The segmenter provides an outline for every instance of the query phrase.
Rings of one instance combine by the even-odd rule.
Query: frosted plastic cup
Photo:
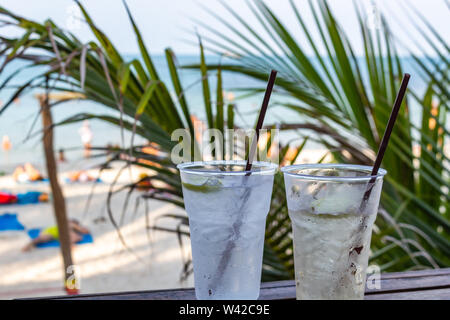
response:
[[[189,218],[190,234],[193,259],[195,290],[197,299],[221,299],[228,300],[257,299],[259,294],[266,219],[270,206],[274,175],[278,165],[264,162],[254,162],[249,176],[245,169],[245,161],[210,161],[185,163],[178,165],[180,171],[183,188],[184,203]]]
[[[327,164],[315,164],[311,165],[294,165],[281,168],[284,175],[288,208],[293,230],[294,259],[297,299],[363,299],[364,295],[372,228],[376,218],[385,170],[380,168],[377,176],[370,176],[372,167],[355,165]],[[363,201],[365,193],[368,187],[372,187],[368,201]]]

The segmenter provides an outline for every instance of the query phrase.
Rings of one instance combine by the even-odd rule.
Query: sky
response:
[[[201,8],[205,6],[228,21],[234,21],[218,0],[126,0],[149,49],[154,54],[163,54],[165,47],[170,47],[178,54],[198,54],[198,48],[193,42],[196,28],[201,35],[208,33],[194,19],[221,30],[227,35],[231,35],[217,19]],[[411,5],[424,15],[449,43],[450,39],[450,12],[444,0],[354,0],[360,4],[366,6],[366,11],[377,8],[384,13],[396,36],[400,38],[404,44],[412,48],[418,54],[417,46],[427,48],[426,44],[421,35],[406,31],[411,26],[410,22],[412,11],[406,9],[407,5]],[[80,15],[72,0],[0,0],[0,5],[18,14],[41,22],[49,17],[59,25],[68,28],[84,41],[92,40],[92,35],[84,22],[76,18]],[[80,0],[96,23],[123,53],[134,53],[138,51],[134,35],[121,0]],[[330,5],[338,20],[355,46],[357,55],[362,53],[359,29],[352,0],[330,0]],[[304,41],[300,35],[299,26],[288,0],[266,0],[266,2],[293,33],[299,36],[298,41]],[[244,0],[222,0],[235,9],[258,33],[263,31]],[[294,0],[308,24],[313,22],[306,0]],[[14,32],[9,29],[2,28],[1,34]]]

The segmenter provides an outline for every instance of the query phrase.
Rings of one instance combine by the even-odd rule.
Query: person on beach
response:
[[[46,243],[55,240],[59,240],[59,231],[57,226],[54,225],[41,230],[38,236],[25,246],[22,250],[24,252],[29,251],[34,248],[37,244]],[[68,223],[69,225],[69,231],[70,241],[72,245],[73,245],[81,240],[84,234],[88,234],[89,230],[85,227],[80,224],[76,219],[70,219]]]
[[[12,146],[12,144],[10,140],[9,136],[5,135],[2,138],[2,147],[3,151],[7,152],[11,150]]]
[[[15,181],[20,183],[29,182],[40,181],[44,179],[42,174],[31,164],[26,162],[24,166],[18,166],[13,173],[13,177]]]
[[[0,192],[0,205],[21,204],[34,204],[41,203],[49,201],[49,194],[44,192],[34,191],[30,191],[25,193],[14,194],[6,192]]]
[[[79,129],[79,133],[84,147],[84,157],[86,158],[90,158],[91,144],[93,138],[93,134],[90,128],[89,121],[85,120],[83,123],[82,127]]]
[[[67,161],[65,157],[64,149],[59,149],[58,156],[58,161],[62,163],[66,162]]]
[[[146,154],[157,156],[161,155],[161,151],[159,145],[153,142],[151,142],[141,148],[141,151]]]
[[[148,190],[153,188],[153,186],[150,180],[150,176],[148,174],[144,173],[140,173],[139,178],[139,180],[136,185],[138,190]]]
[[[82,170],[80,171],[72,172],[68,174],[68,181],[71,182],[79,182],[83,183],[87,182],[96,181],[97,179],[89,174],[87,171]]]

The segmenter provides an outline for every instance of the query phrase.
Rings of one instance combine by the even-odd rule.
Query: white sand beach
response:
[[[92,189],[92,183],[80,184],[62,184],[66,199],[68,216],[77,219],[90,229],[94,239],[93,243],[77,245],[73,248],[73,258],[80,271],[81,279],[81,293],[92,293],[158,289],[193,286],[193,278],[180,282],[182,266],[181,254],[176,235],[161,231],[153,231],[148,234],[146,228],[145,213],[143,204],[134,214],[134,204],[139,192],[133,195],[123,223],[122,232],[128,246],[133,252],[127,251],[119,239],[117,233],[109,219],[106,208],[106,198],[112,180],[117,173],[117,168],[105,172],[102,176],[103,183],[97,184],[94,190],[94,196],[87,212],[85,208],[88,197]],[[59,248],[48,248],[34,249],[30,252],[22,252],[21,249],[30,239],[25,231],[2,231],[0,235],[0,299],[43,296],[63,295],[63,268]],[[55,224],[51,203],[31,205],[9,205],[0,207],[0,214],[6,212],[17,213],[19,221],[28,229],[49,226]],[[0,189],[7,189],[12,192],[20,192],[28,190],[50,191],[48,183],[16,184],[10,176],[0,177]],[[150,224],[154,223],[155,218],[165,213],[184,213],[173,205],[157,201],[148,201]],[[125,197],[125,192],[113,197],[112,208],[118,219]],[[157,224],[166,226],[177,225],[172,219],[161,219]],[[122,184],[130,178],[128,169],[120,180]],[[189,241],[186,237],[186,250],[189,250]],[[133,176],[138,175],[138,170],[133,169]],[[60,177],[61,182],[66,174],[62,173]]]

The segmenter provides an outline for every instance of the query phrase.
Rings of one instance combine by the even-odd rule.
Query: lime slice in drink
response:
[[[219,191],[223,186],[220,180],[209,178],[201,177],[197,177],[193,179],[191,178],[190,177],[189,182],[183,182],[183,187],[189,190],[197,192],[207,193]]]

